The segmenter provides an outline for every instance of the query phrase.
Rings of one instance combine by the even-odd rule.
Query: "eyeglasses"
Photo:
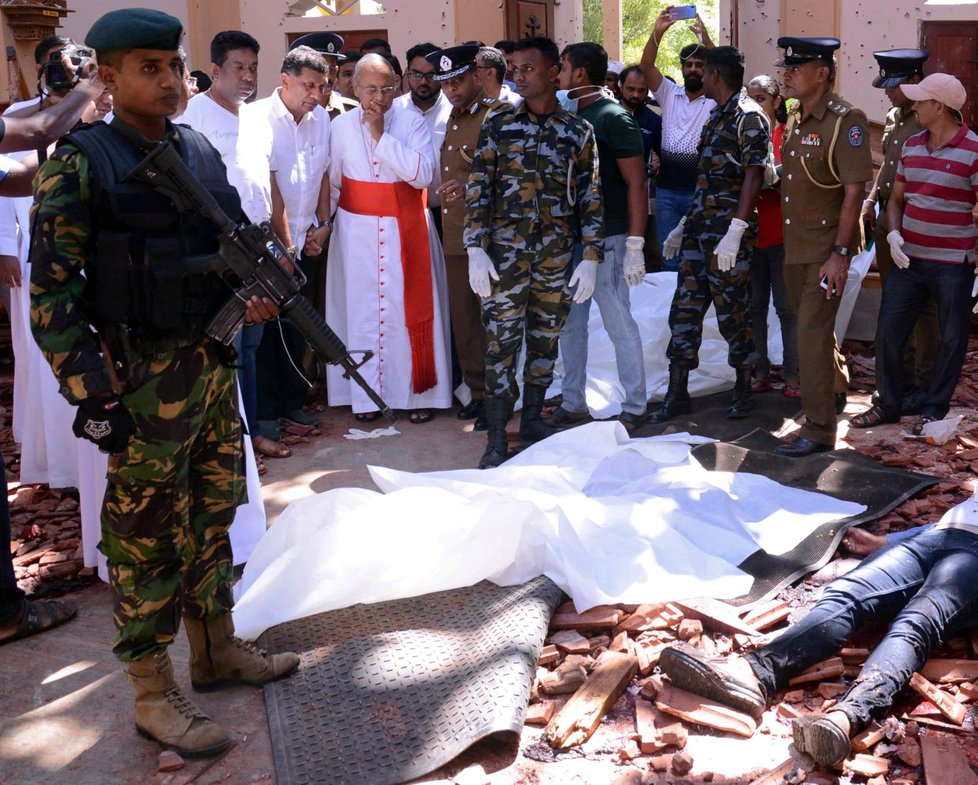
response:
[[[408,75],[411,80],[418,82],[426,80],[430,82],[434,81],[435,72],[422,72],[415,70],[409,70]]]
[[[395,90],[395,86],[387,86],[379,88],[375,86],[368,86],[366,87],[360,87],[360,93],[361,93],[369,98],[372,98],[379,94],[384,98],[388,98],[394,94]]]

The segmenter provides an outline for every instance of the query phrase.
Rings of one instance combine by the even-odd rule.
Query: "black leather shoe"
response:
[[[480,399],[473,399],[458,412],[456,416],[457,420],[468,420],[475,419],[483,415],[484,411],[484,401]]]
[[[783,444],[774,449],[776,454],[788,457],[802,457],[816,453],[831,451],[835,449],[833,445],[818,443],[808,439],[799,437],[792,441]]]
[[[750,681],[732,671],[724,658],[706,656],[703,652],[692,647],[671,647],[663,650],[660,656],[659,666],[675,686],[716,701],[757,718],[763,714],[766,702],[762,686],[755,677]]]
[[[916,416],[921,414],[923,409],[923,404],[928,392],[916,386],[912,391],[903,398],[900,411],[900,416]]]
[[[473,425],[473,431],[484,431],[488,430],[488,419],[483,408],[483,411],[476,416]]]
[[[837,415],[840,415],[844,413],[847,402],[847,394],[843,392],[834,394],[835,410]]]
[[[640,415],[623,411],[619,416],[618,420],[625,428],[628,434],[630,435],[645,423],[646,418],[645,414]]]

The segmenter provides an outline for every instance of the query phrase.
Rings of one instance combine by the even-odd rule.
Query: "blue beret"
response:
[[[157,10],[141,8],[130,8],[113,11],[105,14],[94,23],[85,38],[85,44],[97,51],[106,51],[136,49],[150,49],[174,51],[179,47],[182,36],[182,25],[179,19]]]

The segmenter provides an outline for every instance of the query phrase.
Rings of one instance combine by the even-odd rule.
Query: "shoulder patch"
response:
[[[853,125],[848,132],[848,138],[850,146],[858,148],[864,143],[864,133],[861,127]]]

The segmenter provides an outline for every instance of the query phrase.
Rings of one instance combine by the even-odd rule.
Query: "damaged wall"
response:
[[[926,21],[978,21],[978,4],[941,5],[895,0],[882,7],[877,0],[720,0],[721,41],[729,43],[734,25],[737,31],[735,42],[746,54],[748,75],[778,72],[773,63],[780,56],[775,44],[780,35],[833,36],[843,41],[839,56],[840,65],[837,88],[842,95],[865,110],[872,121],[882,122],[889,107],[883,91],[872,88],[871,83],[877,71],[872,52],[877,50],[919,46],[922,23]]]

